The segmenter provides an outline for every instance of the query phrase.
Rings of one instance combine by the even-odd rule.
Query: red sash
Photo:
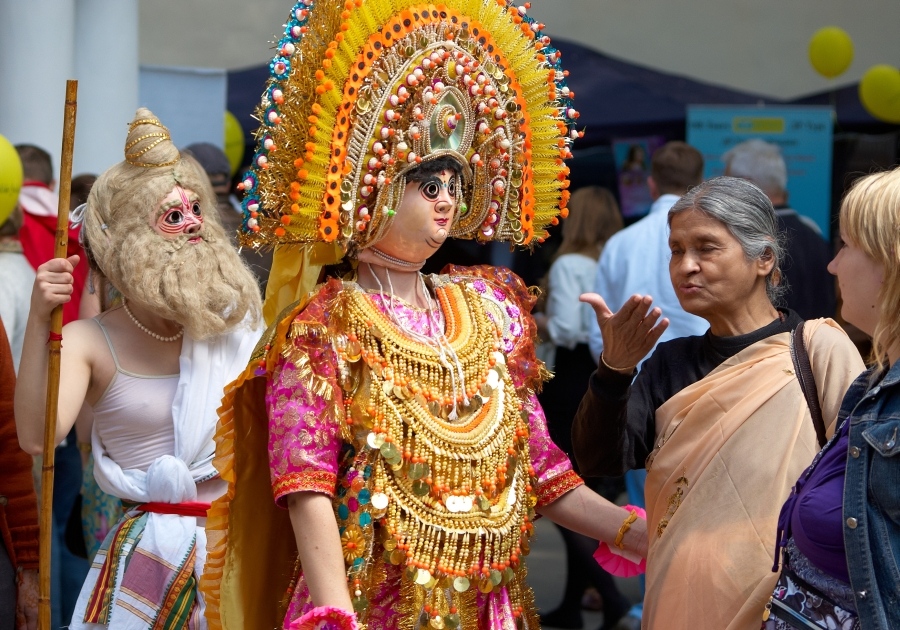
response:
[[[148,502],[138,505],[135,509],[143,512],[163,514],[172,514],[182,516],[206,517],[211,505],[210,503],[196,502],[187,502],[174,504],[158,502]]]

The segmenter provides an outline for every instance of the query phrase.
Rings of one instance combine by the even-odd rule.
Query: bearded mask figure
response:
[[[215,205],[216,197],[201,166],[190,155],[181,155],[172,143],[168,131],[148,109],[140,108],[131,124],[125,148],[125,160],[104,173],[93,187],[85,211],[83,232],[84,244],[94,273],[110,282],[126,299],[141,303],[161,316],[179,322],[194,339],[204,339],[225,333],[247,318],[257,321],[260,315],[260,297],[255,278],[232,247],[219,221]]]

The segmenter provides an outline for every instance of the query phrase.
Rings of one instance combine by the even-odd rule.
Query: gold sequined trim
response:
[[[145,134],[129,142],[125,147],[125,161],[131,165],[143,167],[162,167],[172,165],[178,162],[180,158],[161,163],[147,163],[135,161],[140,157],[161,143],[167,141],[171,141],[171,137],[168,129],[156,118],[150,119],[141,119],[133,121],[129,128],[129,133],[137,127],[141,125],[148,125],[160,128],[162,131]],[[143,141],[153,138],[155,139],[138,151],[133,153],[128,153],[128,151]]]
[[[327,471],[313,470],[288,473],[278,477],[274,480],[272,487],[276,502],[280,502],[283,497],[296,492],[307,491],[322,493],[330,497],[334,497],[337,480],[336,475]]]
[[[333,402],[333,389],[327,378],[318,375],[312,365],[308,353],[298,345],[307,340],[319,338],[324,340],[327,335],[327,330],[323,325],[309,322],[293,321],[288,335],[289,340],[284,346],[281,353],[284,358],[293,363],[298,377],[304,383],[307,390],[319,397]]]
[[[571,469],[539,485],[536,490],[536,494],[538,502],[536,506],[541,507],[552,503],[568,492],[579,486],[584,484],[583,479]]]

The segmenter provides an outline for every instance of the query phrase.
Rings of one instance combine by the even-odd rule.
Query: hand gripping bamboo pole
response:
[[[48,371],[43,452],[40,523],[39,558],[39,609],[38,621],[40,630],[51,630],[51,554],[53,479],[55,461],[55,438],[57,427],[61,348],[62,308],[61,304],[52,310],[50,326]],[[77,80],[67,80],[60,170],[58,216],[54,258],[65,258],[67,253],[69,213],[77,101]]]

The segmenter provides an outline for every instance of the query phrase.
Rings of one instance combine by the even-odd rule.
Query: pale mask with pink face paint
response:
[[[197,234],[202,227],[203,219],[199,195],[189,189],[176,185],[163,199],[154,213],[150,216],[150,225],[156,233],[165,238],[170,239],[182,235]],[[187,241],[194,244],[202,238],[198,235]]]

